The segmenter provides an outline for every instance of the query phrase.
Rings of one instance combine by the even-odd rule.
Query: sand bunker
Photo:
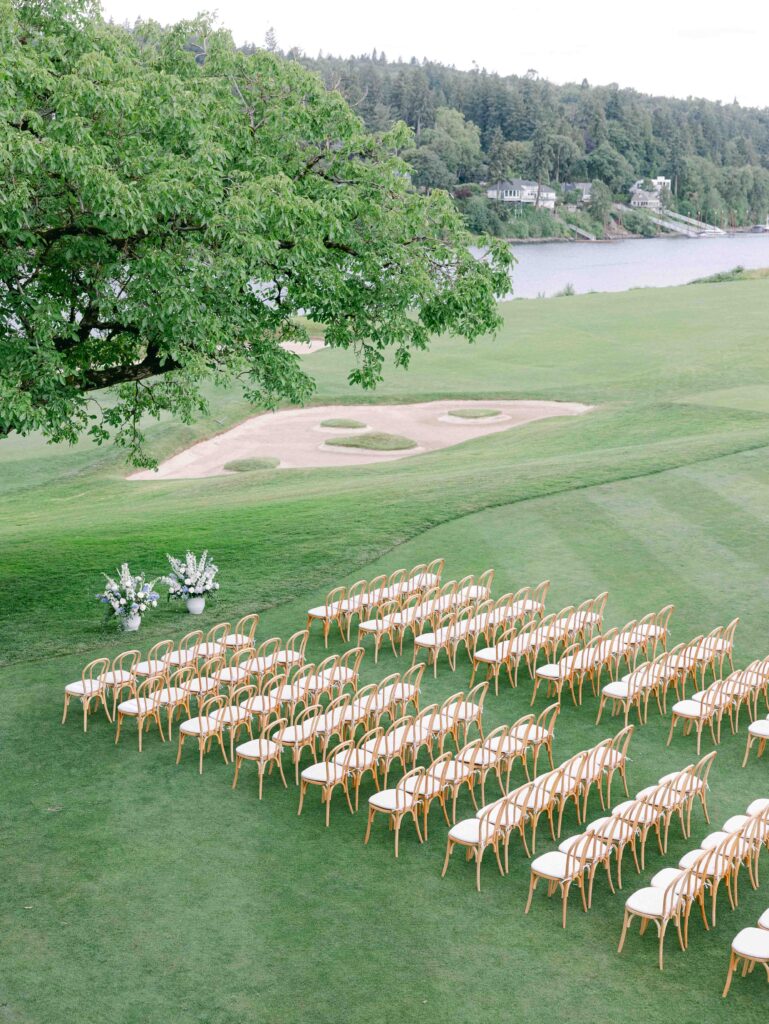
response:
[[[546,401],[486,401],[464,401],[450,400],[398,405],[341,405],[292,409],[258,415],[215,437],[197,444],[165,461],[157,471],[144,470],[130,475],[129,480],[184,479],[230,474],[224,467],[226,463],[239,459],[273,457],[280,460],[280,468],[344,466],[393,460],[447,447],[469,439],[505,430],[544,418],[578,415],[592,408],[583,404]],[[320,429],[319,423],[330,418],[356,419],[366,423],[369,430],[401,435],[415,440],[417,448],[392,452],[328,446],[324,442],[328,434],[350,435],[350,429]],[[450,409],[473,407],[499,408],[501,417],[467,420],[448,416]]]

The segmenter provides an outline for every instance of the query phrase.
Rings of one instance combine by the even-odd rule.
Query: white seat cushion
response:
[[[726,820],[722,828],[724,832],[731,833],[738,831],[742,828],[749,819],[747,815],[735,815]]]
[[[218,656],[224,652],[225,648],[223,644],[215,642],[203,642],[198,649],[198,656],[203,659],[207,659]]]
[[[567,855],[559,850],[550,851],[535,858],[531,864],[531,870],[545,877],[555,879],[562,879],[566,877],[566,869]]]
[[[649,886],[641,889],[630,895],[626,901],[625,905],[628,910],[642,915],[660,917],[663,912],[665,890],[657,887]]]
[[[240,707],[246,711],[253,715],[259,715],[266,714],[273,710],[278,706],[277,702],[267,695],[259,694],[255,694],[240,703]]]
[[[557,663],[553,663],[543,665],[536,669],[536,675],[549,679],[559,679],[563,673],[561,666]]]
[[[101,687],[101,682],[98,679],[94,680],[78,680],[65,686],[65,692],[71,695],[77,696],[92,695],[98,692]]]
[[[125,670],[116,670],[105,672],[101,678],[105,686],[113,686],[124,685],[132,682],[134,677],[131,673]]]
[[[163,706],[173,705],[185,702],[187,698],[187,692],[179,687],[164,687],[158,694],[158,702]]]
[[[258,760],[272,757],[278,754],[279,748],[275,742],[269,739],[257,738],[236,746],[236,754],[246,759]]]
[[[449,838],[457,842],[472,845],[478,844],[481,840],[482,828],[484,841],[489,841],[493,832],[493,827],[486,823],[482,823],[478,817],[465,819],[452,826],[449,832]]]
[[[241,666],[230,666],[223,669],[218,673],[218,677],[221,682],[225,684],[238,682],[247,680],[251,673],[245,668]]]
[[[313,722],[304,722],[299,726],[290,726],[285,729],[283,735],[283,742],[287,745],[294,745],[306,741],[311,734],[315,723]]]
[[[226,705],[228,706],[213,711],[210,717],[228,726],[243,722],[250,721],[251,715],[248,711],[239,706]]]
[[[769,930],[769,908],[763,912],[758,921],[758,926],[763,929]]]
[[[161,660],[153,659],[143,661],[138,664],[136,668],[136,674],[145,676],[161,674],[166,670],[166,663]]]
[[[245,647],[251,644],[251,638],[246,634],[235,632],[225,635],[224,644],[228,647]]]
[[[608,684],[602,688],[602,694],[612,699],[624,700],[628,698],[639,690],[639,683],[627,682],[623,679]]]
[[[212,716],[206,716],[202,718],[198,717],[193,718],[181,723],[180,727],[180,731],[186,734],[199,735],[207,735],[218,731],[220,727],[218,722]]]
[[[747,927],[737,933],[732,942],[732,949],[739,955],[762,961],[769,961],[769,932],[761,928]]]
[[[171,652],[168,658],[169,663],[173,665],[182,666],[186,665],[196,660],[199,655],[195,649],[189,650],[180,650]]]
[[[302,779],[308,782],[324,785],[330,785],[335,783],[339,783],[345,778],[345,772],[341,763],[336,761],[319,762],[309,766],[301,772]]]
[[[267,672],[276,662],[276,658],[271,655],[264,657],[255,657],[250,659],[245,662],[243,667],[252,673],[259,675]]]
[[[708,709],[699,702],[691,699],[676,702],[673,706],[672,711],[674,715],[695,719],[705,717],[712,712],[712,708]]]
[[[751,802],[746,809],[746,813],[749,815],[753,815],[765,810],[768,805],[769,807],[769,798],[760,798]]]
[[[211,691],[218,690],[219,684],[218,680],[212,677],[195,677],[188,682],[187,687],[192,693],[206,693]]]
[[[142,697],[138,699],[133,698],[120,703],[118,706],[118,713],[125,715],[131,715],[136,716],[150,713],[156,708],[157,703],[154,699]]]
[[[748,730],[751,735],[764,739],[769,738],[769,719],[762,720],[758,720],[749,724]]]
[[[369,798],[369,804],[378,809],[384,811],[398,811],[410,810],[415,801],[414,794],[392,789],[386,789],[373,794]]]

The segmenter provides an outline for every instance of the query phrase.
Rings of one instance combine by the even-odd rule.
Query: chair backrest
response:
[[[347,739],[338,743],[332,751],[327,752],[326,761],[335,763],[341,766],[342,770],[345,775],[351,770],[352,763],[356,752],[356,747],[354,739]]]
[[[272,740],[278,748],[281,748],[283,743],[283,735],[289,724],[289,720],[284,717],[265,723],[260,738]]]
[[[198,664],[195,668],[195,677],[201,680],[206,679],[216,679],[219,673],[225,667],[225,657],[223,653],[212,657],[203,662]]]
[[[225,637],[232,631],[231,623],[226,621],[213,625],[208,631],[205,638],[206,644],[212,644],[223,645]]]
[[[555,612],[541,617],[532,632],[532,649],[537,650],[551,642],[551,630],[556,618]]]
[[[401,674],[401,682],[402,684],[414,687],[415,695],[418,696],[426,667],[426,662],[419,662],[408,669]]]
[[[344,680],[345,682],[349,681],[353,688],[357,688],[360,666],[366,650],[362,647],[354,647],[349,649],[340,656],[338,667],[341,680],[341,673],[349,671],[352,675],[351,680]]]
[[[482,681],[471,688],[467,695],[467,703],[476,705],[482,714],[485,699],[489,688],[489,681]]]
[[[456,727],[459,712],[460,704],[465,698],[465,693],[461,691],[451,695],[444,700],[439,709],[439,718],[441,729],[448,731]]]
[[[392,572],[387,579],[387,587],[391,592],[393,596],[399,596],[405,591],[407,570],[403,568]]]
[[[480,588],[481,592],[490,595],[496,570],[489,568],[482,573],[478,578],[477,585]]]
[[[203,641],[203,633],[201,629],[196,629],[187,633],[182,639],[178,645],[177,650],[185,654],[190,659],[196,658],[200,645]]]
[[[139,707],[142,713],[146,713],[147,708],[142,706],[142,702],[147,701],[151,703],[154,699],[166,685],[166,674],[160,673],[147,677],[136,686],[135,694],[135,698],[139,703]]]
[[[611,748],[625,760],[628,755],[629,745],[635,730],[634,724],[630,724],[620,730],[610,741]]]
[[[604,591],[597,595],[593,600],[592,613],[596,618],[596,628],[600,630],[603,628],[603,620],[608,599],[608,592]]]
[[[440,586],[438,595],[439,599],[446,597],[454,598],[458,589],[458,584],[456,580],[450,580]]]
[[[391,736],[400,736],[400,750],[407,740],[415,720],[413,715],[403,715],[401,718],[394,720],[384,733],[383,744],[386,744]],[[394,749],[389,753],[398,753]]]
[[[425,563],[419,563],[412,568],[408,574],[408,580],[409,590],[418,590],[423,589],[423,577],[426,571],[427,567]]]
[[[284,650],[289,653],[297,655],[303,659],[309,635],[308,629],[302,629],[291,635],[286,642]]]
[[[413,728],[409,731],[411,737],[422,739],[423,730],[429,732],[437,732],[439,727],[439,722],[438,718],[440,711],[439,707],[437,703],[433,703],[422,709],[419,712],[414,718]],[[411,738],[406,742],[412,742]]]
[[[432,779],[437,786],[437,790],[442,790],[447,784],[450,765],[453,759],[453,755],[449,750],[442,754],[433,760],[426,770],[426,776]]]
[[[670,620],[674,611],[674,604],[668,604],[658,611],[655,617],[655,625],[666,634],[668,633],[669,629]]]
[[[596,835],[586,831],[576,839],[569,847],[566,854],[565,874],[566,878],[576,878],[583,873],[597,860],[605,858],[607,851],[606,844]]]
[[[310,694],[309,681],[318,672],[315,663],[305,663],[301,665],[288,666],[282,683],[278,683],[276,679],[272,680],[274,690],[281,691],[281,698],[282,702],[293,704],[308,700]],[[317,699],[313,694],[313,700]]]
[[[206,698],[199,707],[199,711],[197,717],[201,723],[216,711],[220,710],[227,705],[227,700],[223,695],[215,694]],[[223,729],[223,723],[220,719],[217,724],[219,729]]]
[[[233,690],[228,701],[229,705],[234,708],[239,706],[243,702],[247,701],[253,697],[257,692],[257,687],[253,684],[247,683],[239,686]]]
[[[382,738],[384,735],[384,729],[380,726],[376,726],[363,734],[357,742],[358,749],[362,750],[371,744],[371,751],[374,763],[378,760]]]
[[[381,574],[369,581],[368,587],[366,592],[365,599],[368,603],[379,603],[382,599],[382,592],[387,584],[387,575]]]
[[[403,775],[396,785],[394,793],[395,810],[399,811],[410,805],[415,797],[419,796],[422,788],[425,769],[423,766],[418,766],[407,772]],[[407,785],[412,779],[416,779],[416,786],[413,791],[413,796],[409,791],[411,787]]]
[[[84,692],[86,695],[97,692],[104,688],[103,676],[110,670],[110,660],[104,656],[93,660],[84,666],[81,675],[81,680],[84,684]]]
[[[130,649],[119,654],[112,660],[111,667],[111,672],[127,672],[132,678],[135,674],[136,667],[139,663],[141,659],[141,652],[137,649]]]
[[[498,753],[499,748],[509,736],[511,728],[507,723],[496,727],[486,734],[482,741],[482,747],[487,751]]]
[[[704,787],[708,787],[708,778],[718,751],[712,751],[700,759],[696,764],[691,767],[691,773]]]
[[[315,675],[316,681],[316,692],[329,691],[333,689],[335,678],[335,672],[339,665],[340,657],[338,654],[330,654],[319,663],[317,663]]]
[[[348,587],[347,592],[347,609],[350,613],[358,611],[365,601],[365,596],[369,588],[368,582],[364,579],[360,579]]]
[[[745,841],[749,843],[754,850],[760,850],[762,843],[766,843],[769,832],[769,804],[764,808],[749,816],[739,831]]]
[[[714,680],[702,693],[700,703],[703,709],[707,714],[712,716],[719,710],[721,699],[721,695],[724,689],[725,684],[725,680]]]
[[[568,670],[570,675],[578,669],[578,664],[575,657],[578,652],[583,649],[583,645],[579,642],[575,642],[565,648],[559,658],[559,667],[562,666]]]
[[[258,613],[251,613],[242,617],[236,624],[234,632],[248,638],[248,646],[252,645],[260,617]]]
[[[150,663],[154,661],[161,662],[167,670],[169,663],[168,659],[174,648],[174,644],[172,640],[168,639],[157,642],[150,650],[147,659]]]
[[[550,705],[541,712],[537,718],[536,725],[547,733],[549,739],[553,738],[556,719],[560,713],[561,707],[560,703],[557,702]]]
[[[344,586],[337,586],[327,593],[324,604],[327,613],[336,614],[339,610],[340,603],[344,601],[347,596],[347,588]]]
[[[359,689],[355,696],[355,702],[357,709],[356,717],[359,720],[368,718],[373,712],[380,689],[381,684],[371,683]]]
[[[188,695],[190,691],[190,684],[195,675],[194,668],[190,665],[185,665],[176,669],[171,675],[168,682],[168,686],[169,690],[176,689],[181,690],[183,694]]]
[[[487,628],[490,616],[494,608],[495,604],[493,600],[489,599],[485,599],[478,603],[475,608],[473,614],[473,632],[480,632]]]
[[[733,648],[735,632],[740,620],[739,617],[735,617],[724,629],[722,638],[727,651],[731,652]]]
[[[484,758],[482,752],[483,740],[479,737],[466,743],[461,747],[456,756],[457,760],[467,764],[472,771],[476,771],[482,766]]]
[[[294,725],[298,730],[301,729],[302,738],[304,742],[311,742],[316,733],[318,724],[324,711],[322,704],[316,703],[304,707],[297,715],[294,720]]]
[[[574,754],[557,767],[556,771],[562,771],[565,781],[573,780],[569,787],[576,792],[583,786],[591,781],[590,768],[590,758],[596,748],[590,748]]]
[[[536,726],[534,713],[529,713],[515,720],[510,727],[510,734],[514,736],[518,743],[524,748],[530,745],[533,741],[533,736]]]
[[[374,608],[371,617],[376,621],[376,630],[384,632],[390,627],[390,617],[399,610],[400,604],[399,600],[391,600],[389,599],[380,603]]]
[[[546,603],[546,601],[550,586],[550,580],[544,580],[533,589],[530,600],[543,611]]]
[[[426,573],[436,576],[439,584],[442,575],[445,565],[445,558],[436,558],[427,565]]]
[[[281,649],[282,641],[280,637],[270,637],[261,642],[255,650],[254,665],[253,670],[261,675],[276,670],[279,666],[276,660],[276,656]]]
[[[690,868],[672,878],[663,891],[662,900],[662,917],[667,920],[677,915],[693,888],[696,889],[696,882],[693,886],[694,869]]]

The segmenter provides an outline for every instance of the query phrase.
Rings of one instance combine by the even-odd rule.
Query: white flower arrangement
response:
[[[185,600],[189,598],[209,596],[219,589],[219,583],[214,580],[218,572],[218,567],[210,558],[206,549],[198,559],[192,552],[188,551],[184,560],[178,559],[168,554],[167,558],[172,570],[170,574],[161,578],[161,582],[167,585],[169,590],[168,598]]]
[[[147,582],[143,573],[135,575],[131,573],[128,563],[122,563],[116,580],[104,573],[106,583],[104,591],[96,596],[99,601],[108,606],[107,613],[120,618],[136,615],[142,615],[150,609],[158,607],[159,594],[153,589],[158,579]]]

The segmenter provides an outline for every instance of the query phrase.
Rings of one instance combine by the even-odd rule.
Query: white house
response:
[[[499,181],[488,187],[486,192],[487,198],[505,202],[530,205],[536,205],[539,196],[539,206],[551,210],[555,209],[556,192],[548,185],[522,179],[513,179],[508,181]]]
[[[564,183],[562,187],[569,202],[578,202],[584,205],[588,204],[591,198],[592,186],[592,182],[575,182],[571,183]]]
[[[631,188],[630,203],[631,207],[658,210],[662,209],[661,196],[663,190],[671,191],[671,180],[662,176],[649,180],[652,187],[645,190],[642,186],[647,179],[638,179]]]

